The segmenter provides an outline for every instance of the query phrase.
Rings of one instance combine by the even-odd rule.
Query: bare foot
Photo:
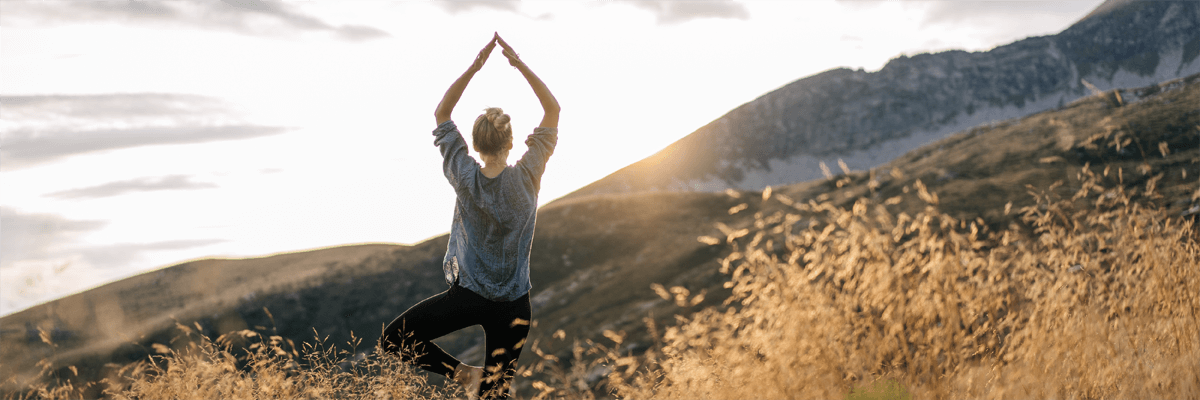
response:
[[[467,395],[467,398],[472,400],[477,399],[483,372],[483,368],[468,365],[464,363],[460,363],[455,369],[453,378],[458,384],[462,386]]]

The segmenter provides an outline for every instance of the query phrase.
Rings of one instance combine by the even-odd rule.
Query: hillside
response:
[[[560,328],[572,339],[601,341],[604,329],[627,332],[626,348],[637,353],[653,344],[642,318],[651,317],[661,326],[673,324],[675,317],[718,304],[729,295],[717,262],[730,249],[698,242],[697,236],[725,236],[718,223],[733,231],[754,226],[757,217],[780,218],[785,214],[817,219],[788,205],[792,201],[827,201],[847,207],[857,198],[899,199],[891,208],[898,212],[924,207],[916,189],[918,180],[939,196],[941,209],[964,220],[980,218],[988,225],[1005,226],[1017,220],[1003,211],[1009,201],[1014,209],[1033,203],[1027,192],[1053,189],[1069,195],[1078,185],[1076,174],[1086,164],[1096,171],[1108,169],[1113,181],[1135,190],[1154,180],[1159,197],[1145,199],[1177,215],[1195,219],[1200,205],[1200,75],[1142,88],[1107,92],[1024,118],[974,128],[921,148],[876,169],[775,188],[766,197],[762,192],[617,194],[582,196],[559,201],[540,209],[532,266],[535,325],[529,338],[547,352],[569,360],[569,342],[549,338]],[[439,264],[447,241],[444,236],[413,246],[376,244],[338,247],[248,259],[217,259],[188,262],[123,280],[0,318],[0,373],[19,382],[37,376],[39,360],[50,360],[50,370],[69,377],[68,366],[76,366],[81,380],[93,380],[109,376],[123,365],[153,354],[155,344],[177,347],[175,323],[200,326],[209,337],[245,328],[274,332],[297,342],[313,340],[314,331],[334,344],[348,343],[352,331],[368,349],[382,325],[416,301],[443,289]],[[703,303],[682,309],[654,294],[652,282],[708,293]],[[481,332],[468,330],[439,341],[448,349],[470,360],[481,358]],[[46,332],[57,348],[42,343],[39,330]],[[3,390],[16,388],[11,380]],[[536,361],[532,354],[521,362]]]
[[[648,158],[630,165],[565,197],[648,191],[720,191],[726,189],[752,190],[822,178],[822,167],[837,170],[839,159],[856,172],[877,167],[918,147],[980,124],[997,122],[1063,106],[1090,93],[1089,84],[1100,90],[1144,86],[1200,72],[1200,1],[1109,1],[1085,18],[1056,35],[1029,38],[983,52],[950,51],[894,58],[877,72],[839,68],[797,80],[734,109]]]

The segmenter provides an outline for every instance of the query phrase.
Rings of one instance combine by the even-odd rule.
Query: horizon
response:
[[[440,157],[432,144],[433,110],[442,94],[496,30],[512,45],[564,105],[560,141],[544,178],[540,206],[652,154],[742,104],[801,78],[839,67],[876,71],[895,57],[950,50],[984,51],[1028,37],[1058,33],[1091,12],[1101,0],[1060,2],[853,2],[565,3],[531,2],[276,3],[240,2],[245,8],[212,3],[144,3],[145,10],[100,3],[5,2],[2,43],[4,164],[0,168],[4,181],[1,315],[152,270],[204,258],[250,258],[366,243],[416,244],[447,233],[454,199],[440,172]],[[469,121],[485,106],[501,106],[514,118],[513,162],[525,149],[521,138],[531,132],[541,108],[522,78],[496,52],[472,81],[455,110],[456,121]],[[91,135],[95,143],[64,139],[67,134]]]

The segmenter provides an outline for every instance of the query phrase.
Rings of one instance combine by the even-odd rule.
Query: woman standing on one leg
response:
[[[387,326],[381,339],[383,349],[432,372],[450,377],[464,386],[469,396],[482,395],[487,398],[507,398],[518,358],[527,338],[531,318],[529,262],[540,182],[546,162],[556,146],[559,105],[545,85],[497,34],[479,54],[470,68],[448,89],[434,113],[438,124],[433,134],[442,155],[444,173],[457,195],[448,247],[443,263],[444,275],[451,289],[424,300],[403,313]],[[512,132],[508,115],[498,108],[489,108],[474,120],[472,132],[473,144],[483,163],[482,167],[468,153],[468,146],[449,116],[471,78],[484,64],[496,44],[500,45],[506,58],[527,80],[543,107],[545,117],[526,141],[528,150],[514,166],[507,166],[507,158],[512,145]],[[443,351],[430,340],[473,325],[482,325],[486,334],[485,365],[481,368],[466,365]]]

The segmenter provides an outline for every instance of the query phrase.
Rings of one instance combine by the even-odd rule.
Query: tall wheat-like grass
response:
[[[105,397],[119,399],[445,399],[461,393],[456,387],[438,388],[428,382],[425,375],[391,355],[384,354],[377,349],[366,354],[353,351],[362,340],[355,339],[348,350],[328,345],[319,338],[298,348],[290,340],[277,336],[266,336],[251,330],[231,332],[213,340],[186,326],[177,324],[180,333],[169,345],[153,344],[156,354],[143,361],[127,365],[101,382]],[[19,394],[15,398],[62,399],[82,398],[83,388],[63,380],[55,384],[40,383]]]
[[[314,331],[315,340],[296,346],[290,339],[249,330],[230,332],[214,340],[200,333],[202,328],[175,324],[179,334],[168,344],[151,344],[156,354],[144,360],[126,365],[101,381],[81,385],[54,372],[55,368],[44,361],[43,380],[5,397],[16,399],[69,399],[86,398],[90,386],[99,385],[104,398],[132,400],[175,399],[416,399],[437,400],[466,397],[461,387],[446,380],[447,386],[429,382],[429,375],[374,346],[369,351],[359,352],[363,340],[356,338],[346,346],[331,346]],[[590,341],[576,342],[573,348],[573,358],[564,365],[553,355],[542,352],[536,340],[530,347],[532,362],[518,368],[517,374],[524,378],[535,377],[531,384],[535,399],[560,398],[594,398],[593,388],[588,385],[588,368],[608,361]],[[565,334],[558,330],[551,339],[566,340]],[[43,333],[42,340],[53,346],[48,333]]]
[[[177,340],[191,340],[179,349],[160,348],[161,356],[151,357],[154,362],[141,364],[124,374],[122,379],[112,381],[106,394],[117,399],[368,399],[446,398],[455,392],[434,390],[422,374],[416,372],[414,368],[380,352],[360,353],[328,346],[321,340],[303,344],[298,350],[291,341],[278,336],[264,337],[257,332],[246,330],[223,335],[214,341],[181,325],[182,334]]]
[[[1067,399],[1120,398],[1200,398],[1200,257],[1194,220],[1171,217],[1154,208],[1156,178],[1137,188],[1101,184],[1114,177],[1084,168],[1079,174],[1080,189],[1071,197],[1057,197],[1058,186],[1031,192],[1037,203],[1018,211],[1021,223],[999,232],[989,232],[982,220],[959,220],[937,210],[938,198],[918,181],[912,187],[927,207],[914,215],[889,211],[901,198],[876,203],[862,198],[846,209],[827,203],[799,203],[781,194],[764,193],[763,200],[781,202],[785,211],[755,216],[755,230],[723,227],[725,238],[700,237],[702,243],[730,245],[732,252],[720,262],[733,295],[721,307],[702,310],[663,330],[645,318],[658,345],[640,356],[620,352],[623,332],[603,332],[615,346],[577,341],[570,361],[542,352],[535,338],[517,380],[526,379],[534,399],[593,398],[598,393],[633,399],[934,398],[1044,398]],[[320,340],[297,347],[289,340],[252,331],[232,332],[213,340],[179,324],[180,336],[170,345],[153,345],[158,355],[123,368],[102,383],[106,396],[119,399],[305,399],[443,399],[462,395],[457,386],[432,385],[423,372],[377,350],[365,353],[336,349]],[[32,387],[18,395],[36,398],[76,398],[82,388],[64,383]],[[655,286],[660,296],[685,307],[700,304],[705,294]],[[549,340],[566,340],[560,330]],[[605,375],[596,388],[596,370]]]
[[[915,398],[1200,398],[1200,261],[1193,222],[1171,218],[1135,200],[1154,198],[1154,179],[1141,190],[1101,188],[1102,179],[1085,167],[1080,176],[1083,186],[1071,199],[1036,192],[1037,204],[1019,211],[1028,229],[1013,228],[997,233],[987,233],[981,221],[962,221],[937,211],[937,198],[917,182],[916,189],[929,206],[917,215],[893,214],[886,207],[899,199],[877,204],[861,198],[849,210],[815,202],[795,203],[782,195],[774,198],[793,206],[797,214],[756,216],[759,232],[732,232],[724,239],[701,237],[705,243],[726,242],[734,249],[721,263],[733,292],[725,308],[704,310],[665,331],[658,361],[641,368],[631,357],[608,352],[613,368],[607,379],[616,396],[630,398],[728,399],[739,398],[842,398],[875,382],[901,383]]]

